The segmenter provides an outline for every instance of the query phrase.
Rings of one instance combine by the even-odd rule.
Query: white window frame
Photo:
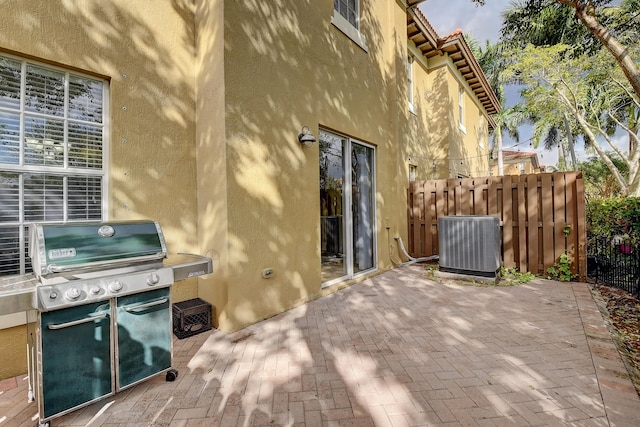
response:
[[[356,0],[356,21],[355,25],[348,21],[348,19],[340,13],[340,11],[336,9],[336,1],[334,1],[333,15],[331,19],[332,24],[361,48],[366,52],[369,50],[367,45],[365,36],[361,33],[360,28],[361,17],[360,0]]]
[[[417,165],[412,163],[409,163],[408,168],[409,166],[409,182],[414,182],[416,181],[417,173]]]
[[[414,68],[415,58],[409,53],[407,61],[407,68],[408,100],[408,108],[410,112],[416,114],[416,109],[414,101]]]
[[[0,56],[20,63],[20,96],[19,107],[0,107],[0,115],[4,113],[19,117],[19,152],[17,161],[1,162],[0,156],[0,172],[18,175],[17,205],[16,220],[0,221],[0,230],[19,228],[19,274],[25,274],[31,269],[26,257],[28,238],[25,230],[31,222],[25,214],[25,176],[30,175],[42,175],[62,177],[62,185],[59,189],[63,196],[60,218],[53,220],[44,219],[43,221],[60,223],[91,220],[97,220],[96,215],[83,219],[70,219],[69,206],[73,201],[69,196],[76,196],[82,192],[73,192],[69,185],[69,178],[97,178],[100,182],[100,219],[105,220],[108,210],[108,182],[109,112],[109,85],[107,80],[90,75],[3,53]],[[58,115],[29,111],[25,105],[26,78],[28,65],[63,74],[64,96],[63,115]],[[39,118],[45,120],[53,120],[63,123],[63,131],[61,144],[55,144],[56,148],[63,147],[63,154],[48,154],[53,155],[63,155],[62,164],[31,164],[25,161],[25,153],[29,143],[25,136],[26,118]],[[70,104],[69,100],[70,80],[72,76],[96,81],[102,83],[102,115],[100,123],[84,121],[70,117]],[[69,156],[70,140],[73,136],[69,130],[70,125],[80,125],[83,123],[101,129],[102,136],[101,145],[101,160],[100,167],[69,166]],[[47,140],[43,140],[41,144],[44,148]],[[88,195],[85,202],[93,197]],[[47,206],[45,201],[43,206],[45,210]],[[0,277],[3,277],[2,272],[0,267]],[[54,152],[46,149],[40,149],[49,152]]]
[[[464,121],[465,113],[465,100],[464,98],[465,92],[462,86],[459,84],[458,91],[458,104],[459,124],[459,128],[462,132],[466,134],[466,129]]]

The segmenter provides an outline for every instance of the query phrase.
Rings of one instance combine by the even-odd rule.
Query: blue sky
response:
[[[480,7],[475,5],[471,0],[428,0],[421,4],[420,8],[440,36],[446,35],[459,28],[465,33],[470,33],[483,45],[485,40],[497,41],[501,25],[501,12],[509,7],[510,0],[487,0],[485,5]]]

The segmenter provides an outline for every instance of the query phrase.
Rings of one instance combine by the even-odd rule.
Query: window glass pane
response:
[[[25,164],[33,165],[64,166],[64,122],[60,120],[31,117],[25,117]]]
[[[17,113],[0,112],[0,163],[18,164],[20,159],[20,143],[19,139],[20,117]]]
[[[24,174],[24,191],[25,219],[28,221],[62,221],[64,218],[64,202],[63,177],[54,175],[40,174]]]
[[[20,90],[21,66],[19,62],[8,58],[0,57],[0,108],[18,109],[20,102]]]
[[[373,149],[353,143],[352,152],[352,195],[353,229],[354,273],[372,268],[375,264],[374,259],[374,205],[373,182]]]
[[[64,116],[64,74],[60,72],[54,71],[31,65],[27,65],[27,69],[25,99],[25,109],[28,111],[57,116]]]
[[[359,15],[358,6],[357,0],[334,0],[334,10],[336,11],[343,17],[353,26],[358,30],[358,19]]]
[[[104,104],[105,81],[55,69],[29,61],[0,56],[0,276],[26,273],[32,269],[28,255],[28,223],[38,221],[102,220],[104,170],[103,166]],[[24,165],[24,171],[16,171],[16,165]],[[3,165],[11,165],[12,169],[3,169]],[[56,174],[51,173],[55,166]]]
[[[19,219],[20,206],[19,205],[19,175],[16,173],[0,172],[0,223],[5,222],[17,222]]]
[[[0,276],[5,275],[15,275],[20,274],[20,251],[19,226],[4,226],[0,225]]]
[[[102,207],[102,179],[99,177],[69,176],[67,185],[68,191],[68,215],[69,219],[80,220],[97,220],[101,219]]]
[[[70,123],[68,133],[69,152],[68,161],[70,167],[96,169],[102,168],[102,127],[74,123]]]
[[[69,118],[96,123],[102,123],[103,88],[101,82],[77,76],[69,76]]]
[[[345,142],[340,137],[321,131],[319,140],[320,154],[319,164],[320,170],[320,196],[321,244],[322,282],[326,282],[346,275],[346,265],[344,261],[345,235],[344,231],[346,218],[343,211],[344,199],[344,154]]]
[[[357,27],[357,18],[355,10],[350,9],[348,13],[348,18],[349,23],[355,27]]]
[[[341,15],[346,18],[347,16],[347,5],[346,0],[340,0],[339,10],[338,10]]]

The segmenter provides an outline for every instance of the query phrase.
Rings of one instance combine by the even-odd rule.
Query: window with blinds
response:
[[[23,274],[31,270],[28,254],[28,225],[33,222],[63,222],[102,219],[105,175],[103,164],[107,89],[106,81],[0,54],[0,276]]]

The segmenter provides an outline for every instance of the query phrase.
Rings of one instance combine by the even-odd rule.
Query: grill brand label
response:
[[[54,260],[52,259],[72,258],[76,256],[76,249],[74,248],[61,248],[59,249],[52,249],[48,251],[48,255],[49,259]]]

